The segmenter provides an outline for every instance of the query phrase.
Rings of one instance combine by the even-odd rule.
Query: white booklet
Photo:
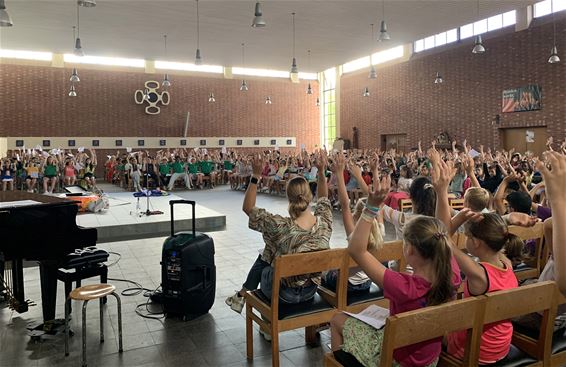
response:
[[[385,325],[386,321],[390,314],[388,309],[375,305],[371,305],[361,312],[357,314],[346,312],[344,313],[361,321],[377,329],[381,329]]]

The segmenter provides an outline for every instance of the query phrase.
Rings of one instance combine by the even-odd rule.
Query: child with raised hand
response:
[[[464,297],[476,296],[491,292],[519,287],[513,269],[511,259],[522,258],[523,242],[516,236],[508,232],[507,225],[500,215],[493,213],[476,213],[468,209],[464,209],[451,220],[448,196],[448,187],[454,173],[454,169],[450,162],[444,162],[436,150],[430,149],[429,154],[433,167],[431,178],[437,196],[436,207],[436,216],[449,227],[451,236],[458,227],[466,222],[465,231],[467,238],[466,247],[468,252],[479,259],[479,263],[454,246],[453,253],[460,268],[466,277],[464,292]],[[509,352],[513,331],[513,327],[510,321],[502,321],[485,326],[482,334],[479,359],[480,364],[491,364],[503,359]],[[449,334],[447,339],[448,353],[459,358],[463,358],[467,335],[466,331]]]
[[[552,225],[552,248],[554,260],[554,276],[558,286],[563,295],[566,295],[566,249],[565,245],[566,241],[566,189],[566,156],[557,152],[547,152],[547,165],[539,161],[536,164],[537,170],[541,172],[546,186],[546,194],[552,206],[552,223],[557,225]]]
[[[386,268],[367,249],[368,240],[372,225],[382,203],[389,191],[391,180],[387,175],[379,182],[376,177],[374,181],[374,191],[369,193],[367,204],[349,241],[348,252],[374,283],[383,288],[385,297],[390,301],[390,315],[418,309],[427,306],[442,304],[454,298],[456,290],[460,283],[459,268],[453,259],[445,226],[436,218],[424,216],[416,216],[406,224],[403,234],[403,251],[406,259],[413,267],[413,274],[399,273]],[[384,329],[378,330],[362,322],[343,313],[337,313],[331,321],[332,349],[338,359],[341,354],[336,352],[341,350],[352,355],[364,366],[374,366],[379,365]],[[394,353],[395,366],[413,367],[436,366],[441,350],[441,338],[431,340],[397,349]]]

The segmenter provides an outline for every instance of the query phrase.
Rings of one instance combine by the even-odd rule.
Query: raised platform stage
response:
[[[170,211],[169,200],[183,199],[175,195],[150,198],[150,211],[160,211],[164,213],[148,216],[138,214],[146,211],[147,198],[139,198],[139,208],[137,208],[138,198],[133,197],[132,192],[107,193],[110,201],[110,208],[100,213],[85,213],[77,215],[76,221],[78,226],[98,228],[98,243],[121,241],[135,239],[166,236],[170,234]],[[201,205],[197,202],[196,211],[196,226],[198,231],[205,232],[224,230],[226,225],[226,216]],[[175,231],[181,231],[191,230],[191,207],[187,205],[176,205],[175,210]]]

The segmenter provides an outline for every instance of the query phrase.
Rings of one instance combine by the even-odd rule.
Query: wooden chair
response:
[[[531,227],[513,226],[509,226],[509,232],[515,234],[524,241],[530,240],[534,241],[535,247],[535,252],[534,257],[514,267],[514,271],[519,281],[531,278],[538,278],[542,270],[542,261],[544,241],[544,226],[542,222],[540,222]]]
[[[462,210],[464,207],[464,199],[454,199],[450,200],[450,205],[452,209],[457,210]]]
[[[341,277],[337,283],[337,289],[340,288],[342,297],[338,298],[336,292],[321,286],[318,291],[335,307],[342,311],[346,311],[354,313],[360,312],[369,306],[375,304],[385,308],[389,308],[389,301],[383,297],[383,290],[373,283],[367,292],[352,292],[348,293],[348,276]],[[372,250],[371,252],[377,260],[383,263],[393,260],[397,262],[400,269],[406,269],[406,264],[403,253],[403,243],[400,239],[399,241],[385,242],[380,250]],[[348,254],[345,248],[344,261],[339,272],[343,274],[348,274],[350,269],[359,266]]]
[[[475,297],[462,300],[457,300],[440,305],[422,308],[418,310],[398,314],[387,319],[384,331],[383,342],[380,355],[380,367],[392,366],[394,349],[437,338],[442,338],[446,333],[461,330],[468,330],[469,337],[467,343],[465,360],[456,365],[467,366],[477,366],[477,351],[473,347],[481,335],[481,323],[485,301],[485,297]],[[325,358],[325,366],[341,366],[332,353],[326,353]]]
[[[409,199],[403,199],[399,200],[399,210],[402,212],[408,211],[412,210],[412,201]]]
[[[271,335],[272,357],[272,363],[273,367],[279,366],[279,332],[305,327],[312,327],[329,322],[332,317],[337,311],[331,304],[318,294],[311,300],[297,304],[290,304],[283,302],[272,302],[259,290],[254,290],[246,293],[246,331],[247,359],[253,359],[253,335],[252,320],[260,326],[261,330]],[[271,300],[279,300],[279,293],[281,280],[288,277],[305,274],[320,272],[333,269],[339,269],[343,263],[344,249],[333,249],[320,251],[286,255],[276,258],[274,263],[273,282]],[[337,298],[341,297],[341,289],[337,288]],[[309,330],[305,330],[305,336],[309,336]],[[254,309],[258,311],[259,315],[255,314]]]
[[[513,343],[509,355],[494,365],[499,367],[514,366],[549,366],[552,340],[553,325],[556,314],[557,304],[556,306],[557,288],[554,282],[547,281],[532,284],[509,290],[495,292],[486,294],[487,299],[483,323],[484,325],[514,318],[536,312],[542,312],[542,322],[537,340],[528,342],[522,337],[517,336],[513,337]],[[480,341],[477,341],[477,349],[479,354]]]

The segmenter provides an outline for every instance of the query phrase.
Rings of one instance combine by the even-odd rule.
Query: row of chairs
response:
[[[554,350],[553,329],[558,304],[566,302],[560,295],[555,283],[547,281],[524,286],[510,290],[501,291],[408,312],[389,317],[386,322],[380,358],[380,367],[391,367],[394,349],[444,336],[449,333],[467,329],[468,336],[463,360],[461,360],[442,352],[438,366],[478,366],[479,352],[483,327],[488,324],[511,319],[537,312],[542,313],[542,321],[537,335],[531,336],[515,332],[513,336],[511,350],[507,357],[492,365],[497,367],[524,366],[564,366],[566,355],[566,348]],[[325,355],[325,367],[342,367],[331,352]]]
[[[400,199],[399,202],[398,206],[400,211],[404,212],[412,210],[412,203],[411,199]],[[452,209],[457,210],[462,210],[464,207],[464,199],[459,199],[453,198],[451,199],[450,200],[450,205]]]

